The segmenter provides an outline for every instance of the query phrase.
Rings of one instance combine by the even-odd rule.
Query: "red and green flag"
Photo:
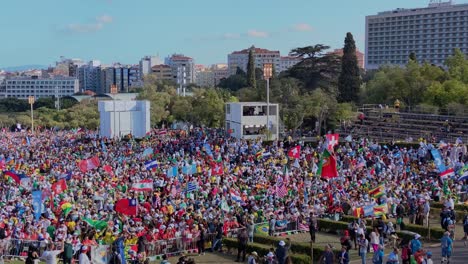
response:
[[[325,149],[321,156],[321,158],[319,162],[318,167],[317,175],[320,175],[322,178],[329,179],[333,178],[338,177],[337,167],[336,158],[326,149]]]

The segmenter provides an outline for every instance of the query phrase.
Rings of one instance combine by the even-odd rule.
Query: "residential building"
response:
[[[144,76],[151,73],[152,69],[153,66],[157,65],[162,64],[162,60],[157,56],[146,56],[142,58],[139,63],[139,79],[142,80]]]
[[[172,70],[173,79],[178,85],[185,86],[191,83],[195,83],[195,66],[194,59],[186,56],[182,54],[173,54],[173,55],[165,59],[165,64],[170,66]]]
[[[365,65],[366,69],[376,69],[380,66],[386,64],[391,64],[403,66],[408,62],[409,55],[414,52],[419,62],[425,61],[437,65],[442,66],[448,56],[452,55],[455,48],[459,48],[463,53],[468,54],[468,4],[454,4],[450,2],[431,1],[428,7],[423,8],[403,9],[400,8],[392,11],[381,12],[376,15],[371,15],[366,17],[366,34],[365,41],[366,45],[365,56]]]
[[[228,69],[227,64],[215,64],[208,67],[206,67],[202,65],[197,65],[196,68],[195,80],[197,85],[203,87],[214,87],[219,84],[220,80],[228,77]]]
[[[226,116],[225,127],[226,131],[233,137],[245,139],[256,139],[260,138],[272,140],[277,140],[279,137],[279,104],[270,104],[269,118],[267,118],[267,103],[263,102],[240,102],[238,103],[225,103],[225,112]],[[268,126],[270,133],[268,133],[267,124],[267,120],[269,124]]]
[[[277,73],[279,73],[285,71],[289,69],[301,61],[301,58],[290,56],[281,56],[280,59],[280,66],[276,69],[275,69]]]
[[[359,68],[363,69],[365,68],[365,64],[364,53],[363,53],[356,49],[356,55],[358,63]],[[329,52],[329,54],[333,54],[338,56],[341,57],[343,56],[343,49],[336,49],[331,52]]]
[[[61,55],[60,60],[61,61],[56,62],[56,66],[52,69],[51,75],[57,75],[64,76],[77,77],[78,73],[78,68],[84,65],[87,65],[80,59],[69,59],[62,56]]]
[[[152,73],[156,78],[157,80],[166,81],[174,81],[174,79],[171,66],[163,64],[159,64],[161,65],[156,65],[152,67]]]
[[[244,71],[247,72],[247,67],[249,55],[249,51],[253,49],[253,53],[255,61],[255,67],[261,69],[263,68],[263,64],[268,63],[273,63],[275,68],[276,69],[280,69],[281,65],[280,64],[280,51],[273,51],[265,49],[257,48],[253,46],[249,48],[239,51],[235,51],[228,55],[228,63],[229,75],[234,75],[236,72],[238,67]]]
[[[73,77],[58,76],[51,78],[41,78],[37,76],[28,77],[23,76],[19,77],[13,77],[5,79],[3,86],[0,90],[0,97],[9,97],[13,98],[26,99],[30,96],[34,96],[36,99],[45,97],[49,97],[60,96],[58,97],[70,96],[79,91],[79,83],[77,78]]]
[[[97,60],[90,60],[87,64],[80,66],[77,70],[77,77],[79,81],[79,89],[81,93],[88,90],[97,93],[99,93],[101,90],[101,62]]]

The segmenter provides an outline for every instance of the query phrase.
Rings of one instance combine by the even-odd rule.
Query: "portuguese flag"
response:
[[[322,178],[329,179],[333,178],[338,177],[337,166],[336,160],[334,156],[330,154],[330,152],[326,149],[325,149],[321,156],[321,158],[319,162],[318,167],[317,175],[320,175]]]

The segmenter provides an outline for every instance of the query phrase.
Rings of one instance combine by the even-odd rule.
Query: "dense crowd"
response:
[[[445,201],[448,215],[455,203],[465,201],[466,181],[458,181],[457,172],[442,178],[430,152],[437,148],[446,167],[456,172],[466,170],[467,150],[465,145],[423,142],[417,147],[399,147],[393,144],[383,145],[364,139],[348,139],[342,144],[329,147],[330,143],[322,138],[315,147],[288,139],[267,144],[261,140],[247,141],[225,136],[224,131],[193,129],[189,131],[154,130],[142,139],[127,138],[123,140],[101,138],[93,131],[80,130],[66,131],[8,132],[4,130],[0,134],[0,169],[3,175],[1,180],[0,239],[2,248],[8,239],[43,241],[48,246],[63,243],[74,252],[86,251],[92,245],[112,245],[116,257],[123,263],[125,258],[145,258],[150,242],[175,238],[189,241],[196,239],[199,253],[203,253],[207,241],[214,250],[219,248],[222,236],[239,227],[245,227],[248,239],[252,240],[255,224],[268,222],[270,234],[292,222],[308,228],[312,218],[330,214],[348,214],[367,215],[366,208],[374,208],[373,215],[399,217],[408,214],[412,223],[427,224],[431,201]],[[324,150],[337,160],[337,177],[321,177]],[[384,213],[375,214],[375,208],[385,204]],[[208,234],[215,234],[213,241],[208,241]],[[299,151],[291,154],[292,149]]]

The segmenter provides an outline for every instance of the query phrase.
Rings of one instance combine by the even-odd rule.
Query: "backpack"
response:
[[[0,228],[0,239],[5,239],[6,237],[6,233],[4,228]]]
[[[465,226],[468,225],[468,216],[465,216],[464,218],[464,222],[463,223]]]

